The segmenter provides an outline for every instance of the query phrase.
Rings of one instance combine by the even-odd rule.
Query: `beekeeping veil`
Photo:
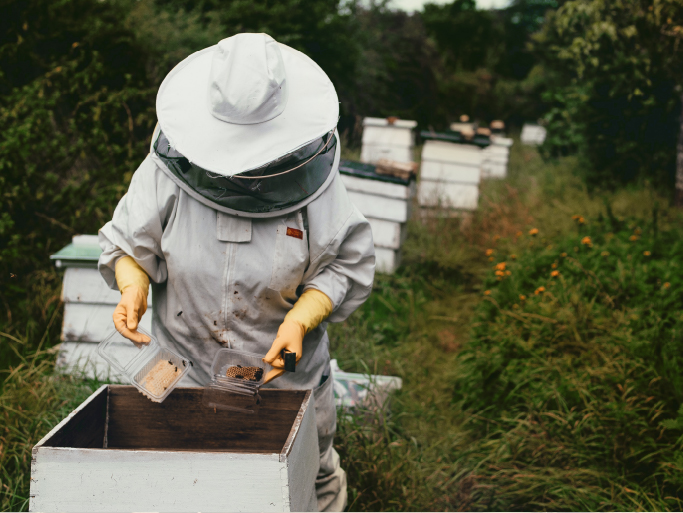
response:
[[[152,139],[152,155],[163,163],[162,169],[184,190],[198,200],[221,211],[249,217],[268,217],[281,215],[303,207],[322,193],[333,178],[339,161],[339,146],[335,129],[339,113],[338,99],[334,87],[324,72],[307,56],[287,46],[278,43],[266,34],[238,34],[190,56],[173,69],[162,83],[157,96],[157,114],[159,122]]]

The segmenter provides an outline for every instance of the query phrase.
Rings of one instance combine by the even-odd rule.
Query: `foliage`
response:
[[[586,157],[587,166],[584,175],[590,185],[611,185],[645,177],[660,185],[672,184],[680,107],[680,87],[683,83],[682,66],[678,49],[679,39],[683,34],[683,6],[676,0],[657,2],[646,0],[631,1],[571,0],[552,14],[535,39],[535,47],[548,73],[548,89],[543,99],[551,108],[547,116],[550,135],[545,149],[550,155],[578,151]]]

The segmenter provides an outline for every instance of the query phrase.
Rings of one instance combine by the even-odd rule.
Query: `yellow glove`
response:
[[[137,344],[145,344],[150,342],[150,338],[136,331],[142,315],[146,312],[149,287],[149,278],[143,269],[129,255],[119,259],[116,264],[115,273],[117,284],[122,295],[121,299],[114,312],[113,318],[116,329],[126,338]]]
[[[270,371],[264,380],[264,384],[284,374],[284,361],[281,355],[283,349],[290,352],[296,353],[297,364],[302,356],[302,345],[304,336],[309,332],[314,329],[327,318],[332,311],[333,307],[332,301],[323,293],[314,289],[309,289],[301,295],[293,307],[287,314],[279,329],[271,348],[263,359],[263,361],[272,365],[274,369]]]

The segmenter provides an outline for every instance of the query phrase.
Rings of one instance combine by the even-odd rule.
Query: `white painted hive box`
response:
[[[261,410],[253,414],[207,408],[202,405],[201,389],[178,388],[161,404],[151,403],[132,386],[104,385],[33,447],[29,511],[95,511],[315,511],[317,507],[315,489],[319,459],[312,391],[262,390]]]
[[[423,147],[418,198],[421,206],[430,208],[439,207],[467,210],[474,210],[478,207],[479,187],[483,157],[482,151],[478,146],[451,143],[443,141],[427,140]]]
[[[344,161],[340,166],[342,180],[347,190],[349,198],[369,222],[373,233],[377,272],[393,273],[400,264],[400,249],[407,235],[407,222],[410,218],[412,199],[415,194],[415,180],[402,180],[397,178],[378,175],[368,165]]]
[[[520,137],[522,144],[529,145],[541,145],[545,140],[547,133],[546,129],[540,125],[528,124],[528,123],[523,125],[522,131]]]
[[[110,367],[109,363],[102,359],[97,352],[97,346],[114,328],[112,317],[114,310],[120,299],[120,292],[110,289],[97,269],[97,263],[101,250],[97,241],[97,235],[80,235],[74,237],[71,243],[50,258],[55,261],[57,268],[65,268],[61,298],[64,304],[64,316],[61,334],[61,344],[56,367],[60,372],[77,372],[89,377],[107,378],[116,381],[121,379],[119,373]],[[151,333],[151,317],[149,313],[141,318],[140,327]],[[151,312],[152,304],[151,290],[148,299],[148,312]]]
[[[365,118],[363,122],[363,130],[361,154],[361,162],[375,164],[381,159],[387,159],[400,162],[413,162],[413,157],[414,136],[412,131],[417,125],[416,121],[404,120],[396,120],[392,123],[383,118]]]

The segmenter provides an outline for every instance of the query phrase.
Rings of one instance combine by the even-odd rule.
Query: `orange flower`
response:
[[[524,295],[519,295],[519,299],[522,301],[524,301],[528,298]]]
[[[572,218],[573,220],[577,220],[582,216],[577,215],[573,215]]]
[[[491,291],[490,290],[486,290],[485,292],[484,290],[484,295],[488,295],[487,296],[491,294]]]
[[[490,257],[489,258],[488,260],[491,262],[494,261],[494,257],[492,256]]]
[[[551,267],[552,269],[556,269],[558,266],[558,265],[556,262],[552,264]]]
[[[506,268],[506,262],[499,262],[495,267],[495,269],[502,271],[504,271]]]
[[[511,254],[510,257],[511,260],[513,260],[517,259],[517,255],[515,254]]]
[[[579,217],[578,222],[580,224],[585,224],[585,219],[583,217]]]
[[[665,282],[663,285],[664,288],[666,289],[670,288],[670,284],[669,282]]]
[[[555,270],[551,272],[551,277],[555,277],[559,276],[560,272],[556,270]]]
[[[650,256],[651,254],[651,252],[649,251],[644,251],[643,254],[645,256]]]
[[[630,241],[633,242],[637,241],[639,237],[636,235],[631,235],[629,238]]]
[[[491,256],[494,252],[494,250],[492,249],[487,249],[485,253],[487,257],[488,256]]]
[[[589,247],[592,247],[592,242],[590,237],[588,235],[581,240],[581,244],[585,245]]]
[[[565,257],[567,257],[567,253],[566,252],[562,252],[560,256],[564,258]]]
[[[545,287],[541,286],[542,287],[538,287],[533,294],[538,295],[542,293],[545,292]]]
[[[511,275],[511,271],[507,270],[506,269],[505,274],[506,276],[510,276]]]
[[[523,235],[522,231],[518,231],[517,233],[516,231],[516,237],[521,237]]]
[[[534,228],[529,231],[529,235],[534,236],[538,235],[539,231],[537,228]]]
[[[642,230],[638,227],[637,226],[634,230],[634,234],[639,235],[643,234],[642,233]]]
[[[501,277],[505,275],[505,272],[502,270],[496,270],[495,273],[496,276]]]

